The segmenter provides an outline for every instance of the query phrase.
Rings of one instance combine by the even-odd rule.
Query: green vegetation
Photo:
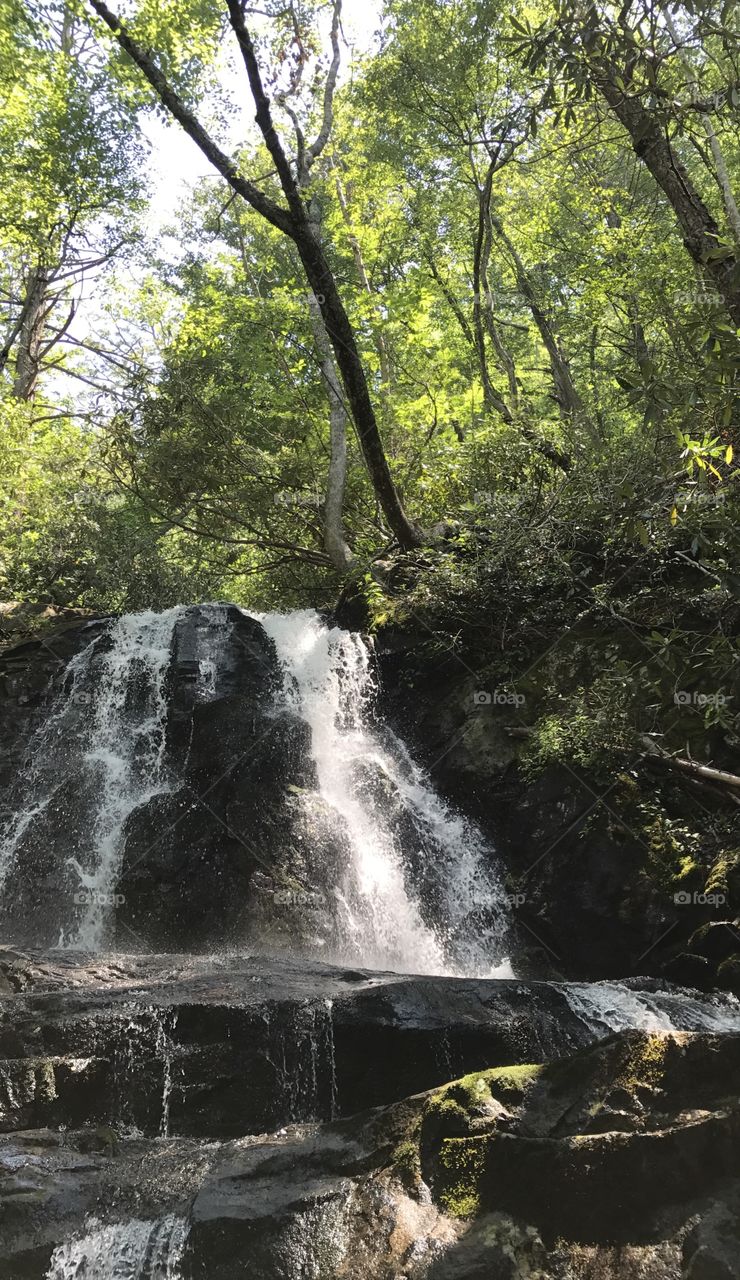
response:
[[[485,1155],[485,1138],[456,1138],[444,1140],[439,1156],[440,1173],[443,1183],[439,1198],[447,1213],[456,1218],[467,1218],[475,1216],[480,1207],[479,1180],[483,1168]]]

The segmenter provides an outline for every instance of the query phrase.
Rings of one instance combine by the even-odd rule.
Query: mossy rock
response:
[[[108,1155],[116,1154],[120,1138],[119,1133],[112,1127],[103,1125],[84,1133],[80,1136],[78,1144],[80,1151],[87,1152],[96,1152]]]
[[[536,1063],[516,1066],[493,1068],[469,1074],[439,1089],[427,1099],[422,1116],[419,1143],[420,1166],[425,1180],[436,1188],[446,1186],[446,1180],[441,1176],[440,1153],[447,1141],[468,1138],[482,1131],[489,1132],[501,1122],[510,1120],[510,1111],[521,1104],[527,1091],[544,1068]]]
[[[410,1139],[397,1146],[391,1155],[391,1165],[394,1173],[403,1186],[411,1190],[417,1187],[421,1178],[421,1165],[418,1144]]]
[[[708,894],[721,894],[725,896],[730,907],[734,910],[740,909],[740,849],[735,848],[722,850],[710,870],[704,886],[704,892]]]
[[[482,1136],[477,1138],[451,1138],[443,1141],[438,1160],[439,1171],[436,1190],[445,1211],[452,1217],[465,1219],[476,1215],[480,1207],[480,1181],[485,1162],[486,1138]]]
[[[423,1111],[419,1146],[422,1152],[437,1151],[441,1142],[448,1137],[464,1136],[469,1132],[472,1118],[464,1105],[455,1097],[443,1090],[430,1098]]]
[[[543,1064],[523,1064],[507,1067],[496,1068],[482,1073],[485,1077],[492,1096],[507,1106],[518,1105],[522,1102],[527,1091],[537,1080],[543,1070]]]
[[[453,1081],[436,1092],[428,1102],[425,1111],[428,1115],[452,1102],[464,1112],[469,1120],[488,1112],[495,1114],[498,1109],[494,1104],[517,1105],[521,1102],[527,1089],[532,1085],[543,1069],[542,1064],[524,1064],[486,1069],[472,1073]],[[448,1108],[451,1115],[452,1108]]]
[[[737,951],[738,938],[733,921],[710,921],[702,925],[694,932],[689,941],[689,947],[691,951],[696,953],[716,965],[720,965],[734,955]]]

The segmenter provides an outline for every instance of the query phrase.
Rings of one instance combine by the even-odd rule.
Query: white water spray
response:
[[[84,909],[71,945],[97,951],[105,940],[106,923],[114,901],[126,821],[132,812],[170,788],[163,768],[167,706],[165,682],[170,660],[173,630],[181,609],[175,608],[158,614],[152,611],[120,617],[110,631],[111,646],[98,663],[89,748],[82,763],[95,774],[99,797],[93,822],[88,854],[67,860],[79,877],[80,889],[78,897]]]
[[[95,650],[96,641],[92,641],[86,648],[72,658],[65,670],[63,683],[57,690],[47,714],[29,742],[27,750],[27,767],[22,780],[22,798],[16,811],[0,829],[0,893],[15,867],[18,853],[26,836],[45,813],[61,781],[58,759],[59,746],[62,742],[70,755],[74,750],[74,719],[79,707],[89,701],[89,695],[83,687],[91,658]]]
[[[93,1218],[87,1222],[85,1233],[55,1249],[45,1280],[181,1280],[181,1263],[187,1236],[187,1221],[172,1214],[159,1219],[146,1221],[137,1219],[103,1225]]]
[[[313,610],[258,616],[276,648],[283,672],[285,703],[308,724],[321,799],[342,819],[348,842],[350,860],[333,892],[340,944],[335,961],[426,974],[485,973],[511,973],[502,955],[504,926],[503,899],[483,840],[470,824],[451,814],[395,738],[386,747],[368,725],[374,690],[369,652],[359,636],[326,625]],[[405,812],[408,841],[401,840],[392,822],[394,802]]]

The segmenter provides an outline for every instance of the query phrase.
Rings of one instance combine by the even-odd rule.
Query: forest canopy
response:
[[[561,0],[386,0],[370,13],[354,0],[269,0],[253,8],[236,0],[138,0],[114,8],[101,0],[2,0],[0,145],[4,159],[1,274],[0,593],[4,601],[111,611],[211,598],[285,607],[330,603],[342,591],[358,592],[376,617],[444,597],[450,610],[486,608],[486,584],[503,573],[536,595],[544,576],[571,594],[592,567],[692,565],[700,583],[736,600],[739,423],[737,393],[740,310],[740,17],[731,3]],[[177,192],[164,221],[151,217],[164,183]]]

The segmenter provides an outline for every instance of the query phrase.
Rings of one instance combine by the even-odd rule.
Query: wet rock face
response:
[[[175,627],[168,691],[166,767],[173,779],[173,788],[133,814],[127,827],[124,859],[118,889],[124,900],[118,912],[118,944],[127,949],[136,944],[156,950],[193,949],[227,945],[247,935],[253,905],[255,872],[271,875],[278,870],[295,839],[289,793],[313,783],[305,725],[275,705],[280,680],[274,648],[259,622],[225,606],[215,617],[204,609],[189,609]],[[207,652],[209,641],[219,659],[204,697],[197,655]]]
[[[570,1265],[590,1259],[589,1275],[690,1277],[706,1274],[736,1277],[740,1272],[738,1244],[740,1189],[736,1151],[740,1111],[730,1083],[740,1063],[740,1037],[625,1032],[555,1063],[475,1073],[426,1098],[414,1142],[418,1150],[417,1169],[431,1187],[435,1202],[474,1227],[428,1273],[430,1280],[451,1280],[458,1276],[499,1274],[500,1250],[521,1265],[536,1258],[542,1275],[571,1276]]]
[[[272,890],[302,837],[291,794],[316,784],[307,745],[307,727],[275,700],[281,683],[274,646],[259,623],[233,606],[203,606],[182,611],[175,624],[163,690],[166,710],[158,792],[127,815],[116,857],[121,865],[113,900],[103,906],[109,919],[107,942],[128,949],[200,949],[244,940],[259,913],[261,884]],[[94,759],[100,748],[100,728],[95,718],[105,691],[105,659],[111,648],[109,620],[72,627],[47,640],[25,644],[0,656],[0,706],[4,727],[0,759],[0,777],[8,780],[8,817],[30,811],[39,795],[44,800],[25,830],[16,822],[12,863],[0,909],[3,937],[25,945],[55,945],[62,931],[70,938],[84,908],[77,905],[85,891],[71,858],[84,867],[101,860],[90,855],[98,802],[113,765]],[[142,713],[135,656],[114,709],[124,723]],[[76,675],[68,663],[90,646],[89,655]],[[118,738],[101,747],[109,757],[123,750]],[[135,742],[129,766],[137,768]]]
[[[187,1246],[173,1275],[180,1280],[243,1280],[246,1257],[251,1280],[291,1280],[300,1275],[359,1280],[512,1280],[539,1275],[565,1280],[582,1273],[615,1280],[737,1278],[740,1112],[733,1084],[740,1070],[740,1035],[624,1032],[603,1039],[571,1011],[562,991],[545,983],[407,977],[267,959],[26,954],[6,949],[0,956],[0,1129],[0,1274],[19,1280],[43,1280],[61,1242],[68,1257],[124,1252],[145,1237],[161,1243],[173,1234],[172,1219],[187,1224]]]
[[[542,984],[456,979],[417,978],[337,970],[306,962],[184,957],[29,957],[5,950],[0,957],[6,992],[0,1003],[0,1130],[86,1123],[135,1126],[146,1134],[166,1133],[223,1138],[272,1130],[291,1122],[330,1118],[386,1103],[486,1064],[557,1056],[589,1041],[594,1034],[570,1009],[562,994]]]
[[[15,780],[23,765],[30,739],[43,722],[70,660],[95,638],[105,632],[109,619],[96,619],[84,622],[76,621],[71,625],[38,639],[31,639],[5,649],[0,655],[0,714],[3,730],[0,740],[0,789],[9,810],[12,806]]]
[[[0,850],[17,817],[26,808],[28,769],[33,769],[34,783],[50,799],[18,842],[11,873],[0,894],[0,929],[4,940],[11,937],[30,942],[57,942],[61,914],[71,906],[78,883],[64,866],[56,836],[62,832],[69,847],[77,847],[82,838],[85,798],[76,759],[84,741],[90,705],[83,699],[72,697],[73,682],[67,665],[91,643],[102,641],[110,621],[103,619],[73,625],[39,639],[28,640],[0,653]],[[53,730],[52,719],[62,714],[65,720],[64,750],[44,753],[39,748]]]
[[[113,1135],[103,1127],[57,1133],[47,1129],[0,1137],[2,1232],[0,1272],[17,1280],[42,1280],[57,1242],[85,1232],[79,1224],[97,1221],[101,1204],[123,1240],[131,1222],[174,1214],[188,1221],[187,1245],[176,1273],[183,1280],[243,1280],[246,1258],[251,1280],[292,1280],[302,1275],[334,1280],[520,1280],[537,1276],[566,1280],[582,1275],[607,1280],[696,1280],[711,1276],[734,1280],[740,1275],[740,1178],[737,1171],[738,1103],[727,1091],[740,1065],[740,1038],[627,1032],[552,1063],[478,1071],[439,1089],[331,1122],[291,1124],[277,1133],[204,1145],[188,1140]]]

